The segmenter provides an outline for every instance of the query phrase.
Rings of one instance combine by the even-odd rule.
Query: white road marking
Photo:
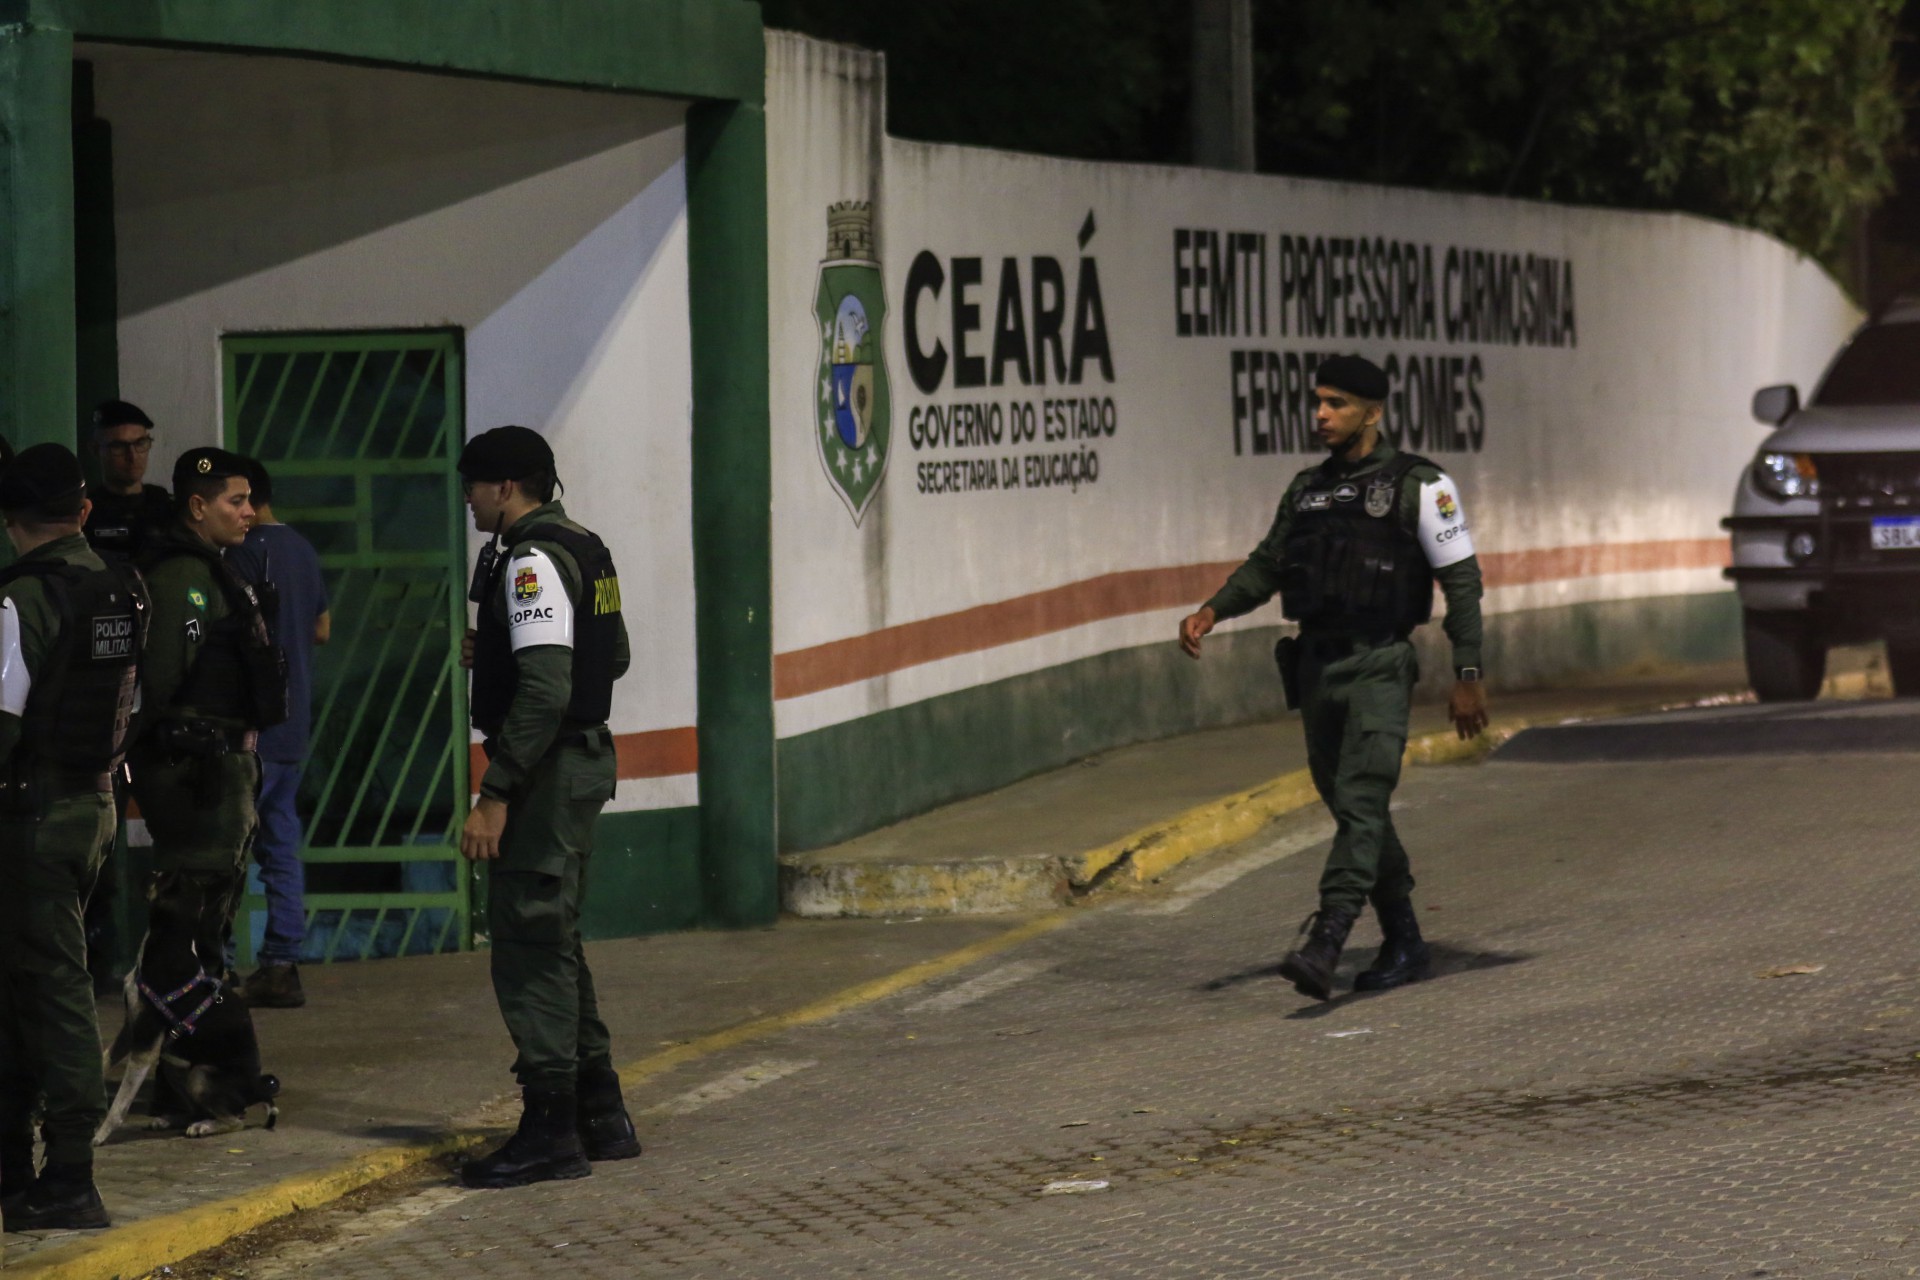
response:
[[[397,1231],[443,1208],[480,1193],[463,1187],[437,1187],[422,1191],[390,1205],[354,1215],[329,1232],[323,1239],[293,1243],[277,1251],[270,1257],[249,1264],[247,1274],[254,1280],[275,1280],[307,1271],[322,1259]]]
[[[918,1001],[907,1007],[906,1013],[947,1013],[977,1001],[1051,969],[1056,962],[1046,961],[1022,961],[1006,964],[953,987]]]
[[[1141,904],[1136,910],[1142,915],[1169,915],[1181,913],[1208,896],[1231,885],[1250,873],[1331,839],[1336,831],[1332,824],[1323,822],[1289,834],[1265,847],[1207,871],[1181,883],[1164,898]]]
[[[647,1114],[685,1115],[733,1098],[818,1065],[816,1060],[768,1060],[728,1073],[683,1094],[647,1109]]]

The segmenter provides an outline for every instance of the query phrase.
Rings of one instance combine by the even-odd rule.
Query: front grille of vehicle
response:
[[[1898,511],[1903,512],[1920,512],[1920,453],[1815,454],[1814,461],[1823,497],[1829,508],[1836,512]]]
[[[1920,453],[1816,454],[1814,460],[1827,516],[1818,523],[1825,526],[1826,562],[1836,568],[1891,569],[1910,567],[1920,572],[1920,549],[1878,550],[1872,546],[1872,526],[1876,516],[1920,517]]]

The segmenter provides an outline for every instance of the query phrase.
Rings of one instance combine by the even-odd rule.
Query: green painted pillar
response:
[[[745,926],[771,924],[778,912],[771,615],[771,510],[765,118],[759,103],[700,103],[689,111],[687,149],[691,337],[693,369],[693,501],[702,866],[707,918],[720,925]]]
[[[73,181],[71,115],[72,39],[68,33],[22,25],[0,26],[0,434],[16,447],[49,440],[72,446],[76,420],[76,348]]]

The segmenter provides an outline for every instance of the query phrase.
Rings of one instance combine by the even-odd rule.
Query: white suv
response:
[[[1752,688],[1762,701],[1805,700],[1818,694],[1830,646],[1885,641],[1893,687],[1899,695],[1920,695],[1920,300],[1902,300],[1862,327],[1840,350],[1804,407],[1793,384],[1763,388],[1752,397],[1753,416],[1774,429],[1740,479],[1731,516],[1721,523],[1732,532],[1733,565],[1726,573],[1736,584],[1743,608],[1746,663]]]

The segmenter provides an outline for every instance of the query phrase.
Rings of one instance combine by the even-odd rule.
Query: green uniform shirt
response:
[[[572,696],[573,649],[561,644],[537,644],[516,650],[517,682],[502,728],[493,740],[493,756],[479,784],[482,795],[507,801],[553,744]],[[559,543],[536,536],[539,525],[556,524],[584,533],[588,531],[568,518],[561,502],[551,501],[520,518],[503,535],[504,581],[513,582],[513,560],[537,548],[552,561],[577,612],[590,612],[591,601],[582,601],[583,574],[574,559]],[[630,664],[629,642],[622,618],[615,654],[614,677],[623,676]],[[483,606],[494,611],[498,622],[506,626],[508,614],[506,593],[503,589]]]
[[[141,731],[163,715],[187,718],[211,718],[228,727],[245,727],[236,719],[204,716],[197,707],[174,705],[175,699],[188,677],[213,625],[229,616],[231,609],[212,566],[196,555],[181,554],[163,560],[145,573],[152,609],[148,640],[141,666]],[[162,535],[162,539],[187,540],[196,536],[176,527]]]
[[[0,666],[10,667],[17,658],[22,664],[29,687],[45,673],[59,641],[59,612],[41,579],[25,575],[0,588],[0,608],[12,610],[18,629],[18,652],[0,653]],[[59,537],[21,556],[18,563],[47,562],[67,564],[98,572],[106,567],[80,533]],[[0,706],[0,764],[10,759],[23,732],[24,691],[17,696],[22,712],[9,711]],[[0,687],[12,688],[9,677],[0,675]],[[10,628],[0,623],[0,630],[8,633],[7,644],[11,644]]]
[[[1279,592],[1284,550],[1299,493],[1318,468],[1305,469],[1296,476],[1282,498],[1270,530],[1248,558],[1206,604],[1221,621],[1246,614]],[[1481,667],[1482,623],[1480,608],[1483,586],[1477,556],[1470,555],[1433,569],[1447,604],[1443,627],[1451,641],[1454,670]],[[1409,535],[1415,538],[1432,561],[1433,553],[1421,525],[1442,518],[1464,538],[1466,521],[1458,500],[1457,486],[1438,467],[1426,463],[1414,467],[1405,475],[1397,513]],[[1354,464],[1330,463],[1325,472],[1360,484],[1399,452],[1383,439],[1369,455]],[[1451,510],[1427,513],[1422,505],[1443,500]]]

